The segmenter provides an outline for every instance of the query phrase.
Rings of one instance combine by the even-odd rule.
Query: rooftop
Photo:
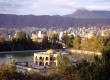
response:
[[[54,51],[56,50],[51,49],[49,50],[48,50],[45,52],[39,52],[33,54],[45,55],[58,54],[58,52]]]
[[[50,49],[50,50],[45,51],[47,52],[38,52],[33,54],[42,55],[52,55],[52,54],[56,55],[60,52],[56,52],[55,50]],[[62,51],[62,55],[68,54],[68,52],[66,51]]]

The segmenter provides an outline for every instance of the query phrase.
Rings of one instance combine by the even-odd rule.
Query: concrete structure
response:
[[[75,53],[83,54],[81,53],[85,54],[92,55],[101,55],[101,53],[99,52],[88,51],[82,50],[78,50],[70,49],[70,52]]]
[[[33,33],[32,34],[31,40],[32,38],[33,42],[34,40],[35,42],[38,37],[37,34]]]
[[[47,32],[41,31],[39,31],[38,34],[38,38],[44,38],[42,37],[47,36]]]
[[[53,65],[58,66],[58,60],[57,59],[58,53],[51,49],[46,52],[44,52],[34,53],[34,64],[35,64],[39,66],[49,66]]]
[[[63,32],[60,32],[59,35],[59,40],[61,41],[63,36]]]

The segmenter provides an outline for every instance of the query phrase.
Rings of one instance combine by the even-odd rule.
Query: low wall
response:
[[[78,50],[70,49],[70,52],[75,53],[77,53],[82,54],[80,53],[87,54],[92,54],[97,55],[101,55],[101,53],[99,52],[95,52],[82,50]]]

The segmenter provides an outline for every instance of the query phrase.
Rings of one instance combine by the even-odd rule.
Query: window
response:
[[[48,60],[48,57],[46,57],[46,60]]]
[[[48,62],[46,62],[46,66],[48,66]]]
[[[54,60],[53,59],[53,57],[50,57],[50,61]]]
[[[56,57],[54,57],[54,60],[56,60]]]
[[[56,62],[54,62],[55,67],[56,66]]]
[[[41,60],[42,60],[42,57],[38,58]]]
[[[39,62],[39,66],[42,66],[44,64],[41,62]]]

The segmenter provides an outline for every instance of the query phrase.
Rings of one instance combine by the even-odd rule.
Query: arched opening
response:
[[[56,66],[56,62],[54,62],[55,67]]]
[[[48,66],[48,62],[46,62],[46,66]]]
[[[39,57],[40,60],[42,60],[42,57]]]
[[[55,60],[56,60],[56,57],[52,58]]]
[[[46,57],[46,60],[48,60],[48,57]]]
[[[53,59],[53,57],[50,57],[50,61],[54,60]]]
[[[39,62],[39,66],[42,66],[43,65],[42,62]]]

